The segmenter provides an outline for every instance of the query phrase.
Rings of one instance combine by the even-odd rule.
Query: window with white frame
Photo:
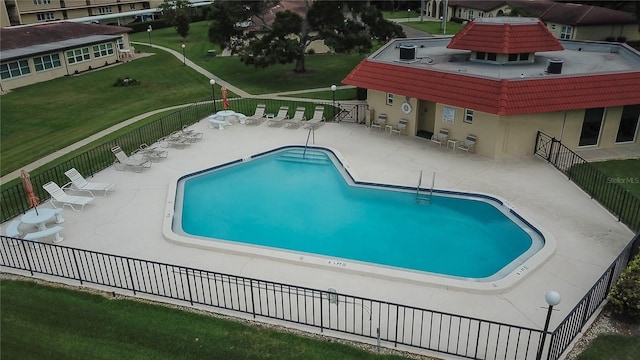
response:
[[[386,98],[386,105],[393,105],[394,98],[394,94],[390,93],[387,93]]]
[[[111,14],[112,12],[112,7],[110,6],[102,6],[98,8],[98,13],[101,14]]]
[[[38,57],[34,57],[33,59],[36,72],[42,71],[50,69],[59,67],[61,66],[61,62],[58,54],[51,54]]]
[[[134,10],[136,9],[135,4],[129,4],[129,8],[130,10]]]
[[[33,4],[36,5],[44,5],[51,4],[51,0],[33,0]]]
[[[464,122],[467,123],[471,124],[473,122],[474,110],[470,109],[465,109],[465,113]]]
[[[478,15],[480,17],[484,17],[485,15],[483,11],[480,11]]]
[[[551,24],[550,28],[551,26],[551,30],[555,30],[556,28],[556,24]]]
[[[94,45],[93,48],[93,54],[94,58],[105,57],[103,56],[113,55],[114,53],[113,44],[111,43],[103,43],[105,44]]]
[[[30,70],[29,65],[27,60],[21,60],[17,61],[6,63],[0,65],[0,79],[8,79],[25,75],[30,74]]]
[[[124,42],[122,38],[118,39],[117,40],[117,46],[119,50],[124,50]]]
[[[562,28],[561,32],[560,39],[571,39],[572,37],[572,30],[573,30],[571,26],[567,26],[563,25]]]
[[[474,16],[474,12],[473,10],[469,10],[468,13],[467,19],[469,20],[473,20]]]
[[[55,16],[54,12],[44,12],[42,13],[38,13],[36,14],[38,22],[39,21],[48,21],[55,20]]]
[[[87,48],[81,48],[83,49],[79,49],[71,50],[66,52],[67,60],[69,64],[72,64],[84,61],[90,60],[89,49]]]

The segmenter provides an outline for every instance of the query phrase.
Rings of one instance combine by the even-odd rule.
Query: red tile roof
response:
[[[342,82],[349,85],[462,107],[499,115],[513,115],[572,110],[589,108],[619,106],[640,103],[640,71],[624,73],[591,75],[585,76],[551,76],[547,78],[525,79],[492,79],[463,74],[436,71],[397,64],[387,64],[364,59]]]
[[[529,53],[541,51],[556,51],[563,50],[562,45],[539,19],[502,17],[498,18],[479,18],[469,23],[451,39],[447,48],[505,54]]]
[[[95,35],[113,35],[124,34],[133,30],[131,28],[116,26],[96,24],[88,24],[69,22],[50,22],[33,25],[3,28],[0,28],[0,50],[6,50],[24,48],[30,46],[44,44]]]

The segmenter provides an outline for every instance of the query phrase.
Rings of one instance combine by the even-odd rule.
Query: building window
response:
[[[484,12],[482,11],[480,11],[478,15],[480,17],[484,17]]]
[[[529,53],[521,53],[519,54],[519,58],[521,61],[525,61],[529,59]]]
[[[468,13],[467,19],[469,20],[473,20],[474,16],[474,12],[473,10],[469,10]]]
[[[84,61],[90,60],[89,49],[87,48],[83,48],[81,49],[77,49],[69,51],[66,52],[67,60],[69,64],[72,64]]]
[[[492,61],[496,61],[497,59],[497,54],[495,53],[488,53],[487,56],[487,60]]]
[[[61,66],[61,62],[58,54],[49,54],[51,55],[46,55],[39,57],[34,57],[33,59],[35,67],[36,72],[42,71],[50,69],[59,67]]]
[[[120,39],[117,39],[117,45],[119,50],[124,50],[124,43],[122,38],[118,38]]]
[[[563,25],[562,28],[561,32],[560,39],[571,39],[572,37],[572,27]]]
[[[579,141],[579,146],[589,146],[598,145],[601,130],[605,111],[604,112],[604,108],[593,108],[589,109],[586,109]]]
[[[30,74],[30,70],[29,65],[27,60],[18,60],[20,61],[11,62],[0,65],[0,75],[1,79],[8,79],[25,75]]]
[[[631,142],[635,141],[638,129],[638,124],[640,121],[640,103],[635,105],[630,105],[624,106],[616,138],[616,143],[627,142]]]
[[[470,109],[465,109],[465,113],[464,122],[467,123],[471,124],[473,122],[474,110]]]
[[[386,98],[386,104],[389,105],[393,105],[394,97],[395,96],[391,93],[387,93]]]
[[[33,0],[34,5],[44,5],[51,4],[51,0]]]
[[[105,44],[94,45],[93,48],[93,54],[94,58],[105,57],[103,56],[113,55],[114,53],[113,44],[111,43],[103,43]]]
[[[485,60],[486,58],[486,53],[484,52],[477,52],[476,55],[476,59],[481,60]]]
[[[48,21],[55,20],[55,16],[54,12],[45,12],[43,13],[38,13],[36,14],[38,22],[39,21]]]
[[[554,30],[556,29],[556,24],[551,24],[551,29]]]
[[[129,8],[130,10],[134,10],[136,9],[135,4],[129,4]]]
[[[112,7],[110,6],[102,6],[98,8],[99,15],[100,14],[111,14],[112,12]]]
[[[513,61],[517,61],[519,57],[518,54],[508,54],[508,61],[512,62]]]

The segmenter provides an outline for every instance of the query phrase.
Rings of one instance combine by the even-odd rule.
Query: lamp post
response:
[[[410,15],[410,11],[411,11],[409,7],[407,10],[407,22],[409,22]]]
[[[212,90],[213,107],[213,111],[214,115],[217,111],[216,108],[215,93],[214,86],[216,82],[214,79],[210,79],[209,83],[210,83]]]
[[[548,309],[541,341],[540,345],[538,349],[536,360],[541,360],[546,338],[549,325],[553,307],[559,304],[561,300],[561,297],[559,293],[555,291],[547,291],[545,294],[545,300],[549,306],[548,305]]]
[[[152,45],[151,38],[151,34],[152,28],[150,24],[147,29],[149,45],[150,46]]]
[[[332,103],[333,115],[332,117],[335,121],[335,93],[337,88],[335,84],[333,86],[332,84],[330,88],[332,92]]]
[[[186,45],[183,43],[182,42],[181,49],[182,47],[183,59],[183,65],[186,65],[186,60],[185,49]]]

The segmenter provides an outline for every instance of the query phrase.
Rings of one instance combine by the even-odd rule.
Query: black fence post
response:
[[[74,261],[77,270],[78,276],[78,280],[79,280],[81,285],[83,284],[82,275],[81,276],[81,271],[77,258],[77,251],[74,247],[72,250]]]

